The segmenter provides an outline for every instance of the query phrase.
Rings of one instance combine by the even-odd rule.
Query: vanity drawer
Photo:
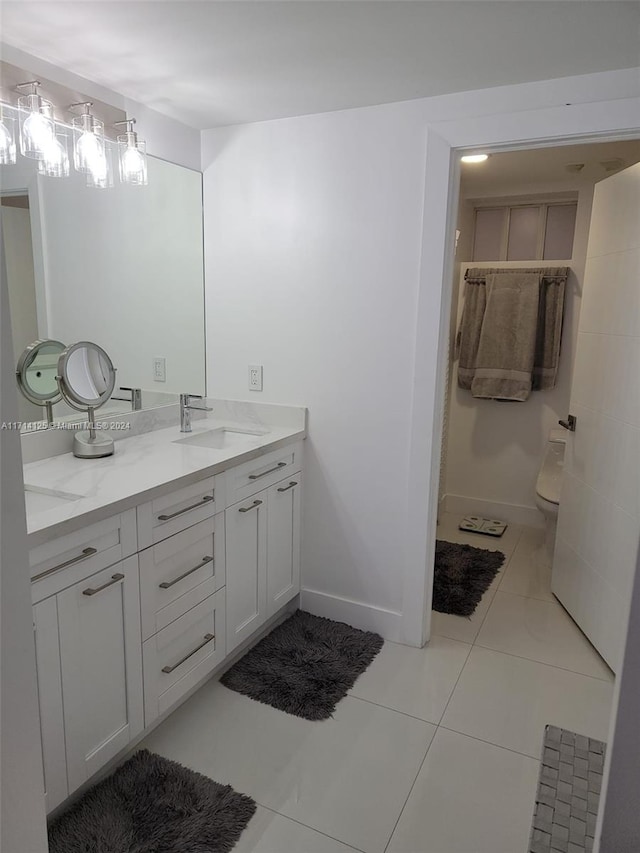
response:
[[[225,658],[225,589],[220,589],[155,635],[143,643],[144,691],[145,699],[145,726],[149,726],[152,721],[169,709],[187,692],[196,685]]]
[[[226,491],[228,496],[227,505],[228,506],[274,484],[283,478],[301,469],[302,465],[302,442],[298,442],[268,453],[260,457],[232,468],[225,472],[226,482]]]
[[[139,548],[144,549],[214,515],[216,511],[215,477],[209,477],[194,484],[172,492],[137,507],[138,533]]]
[[[125,512],[33,548],[29,551],[30,573],[32,584],[32,599],[34,603],[52,595],[94,573],[110,566],[137,552],[136,513],[133,509]]]
[[[170,537],[140,553],[140,582],[143,641],[148,639],[225,585],[224,512],[219,514]]]

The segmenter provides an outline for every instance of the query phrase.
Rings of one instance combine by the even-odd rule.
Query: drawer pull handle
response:
[[[74,557],[51,568],[36,575],[32,579],[33,582],[44,577],[54,572],[82,561],[96,554],[98,549],[92,547],[88,547],[83,549],[82,553]]]
[[[87,596],[92,596],[96,594],[118,582],[124,579],[125,575],[121,573],[117,573],[112,576],[111,580],[107,582],[99,587],[95,588],[88,588],[81,593]]]
[[[281,487],[276,490],[279,492],[285,492],[291,489],[297,485],[298,483],[295,481],[290,481],[288,486],[285,487]]]
[[[214,500],[214,496],[210,495],[205,495],[200,502],[194,504],[170,514],[162,514],[157,516],[158,520],[163,521],[168,521],[182,514],[197,508],[201,507],[203,503],[209,502]]]
[[[282,467],[286,467],[287,463],[283,461],[276,464],[277,465],[259,474],[252,474],[248,476],[248,480],[256,480],[265,476],[277,470]]]
[[[213,556],[206,556],[202,559],[201,563],[190,569],[185,572],[171,581],[160,583],[158,588],[164,589],[168,589],[191,574],[195,572],[208,563],[213,561]]]
[[[254,500],[251,506],[241,508],[240,507],[238,511],[242,513],[245,513],[257,507],[262,504],[262,500]]]
[[[209,633],[204,636],[203,641],[195,648],[183,657],[183,658],[173,665],[169,666],[169,665],[162,667],[162,673],[170,674],[210,642],[215,639],[215,635]]]

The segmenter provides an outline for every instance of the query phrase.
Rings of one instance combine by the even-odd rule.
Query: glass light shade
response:
[[[143,140],[139,140],[135,132],[130,131],[118,137],[120,182],[138,186],[144,186],[148,184],[146,144]]]
[[[19,98],[18,102],[20,125],[20,144],[21,152],[25,157],[39,160],[43,159],[45,149],[54,135],[54,123],[52,117],[52,106],[50,102],[46,101],[36,94],[30,94]]]
[[[91,168],[86,174],[86,186],[101,189],[107,189],[113,187],[114,183],[113,179],[112,156],[111,146],[104,143],[91,159]]]
[[[6,116],[0,110],[0,164],[5,165],[12,165],[16,163],[15,125],[15,120]]]
[[[68,138],[64,132],[60,131],[56,131],[53,137],[45,147],[43,159],[39,161],[38,166],[39,173],[51,177],[67,177],[69,173]]]
[[[74,146],[74,166],[77,171],[88,174],[99,172],[104,158],[104,127],[102,123],[89,114],[73,117],[72,123]]]

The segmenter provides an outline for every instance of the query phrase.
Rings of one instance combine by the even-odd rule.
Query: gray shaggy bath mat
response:
[[[230,853],[257,808],[254,800],[181,765],[145,750],[140,750],[110,776],[85,793],[79,801],[53,822],[49,829],[49,853]]]
[[[505,560],[505,556],[502,552],[488,550],[466,545],[436,540],[435,565],[432,608],[439,612],[469,617],[473,614],[484,593],[490,585]]]
[[[297,612],[276,628],[253,648],[221,678],[221,682],[228,688],[293,715],[316,721],[330,718],[337,704],[349,691],[360,674],[365,671],[382,647],[383,639],[377,634],[360,630],[343,623],[312,615],[303,611]]]

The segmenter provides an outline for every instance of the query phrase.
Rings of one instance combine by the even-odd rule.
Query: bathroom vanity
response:
[[[298,594],[300,587],[300,497],[302,481],[305,409],[289,407],[214,404],[214,414],[194,422],[192,434],[180,434],[177,425],[117,441],[115,455],[107,459],[79,460],[68,453],[28,464],[24,467],[32,595],[47,811],[51,811],[182,701],[211,674],[222,669]],[[271,418],[256,419],[255,412],[263,408]]]

